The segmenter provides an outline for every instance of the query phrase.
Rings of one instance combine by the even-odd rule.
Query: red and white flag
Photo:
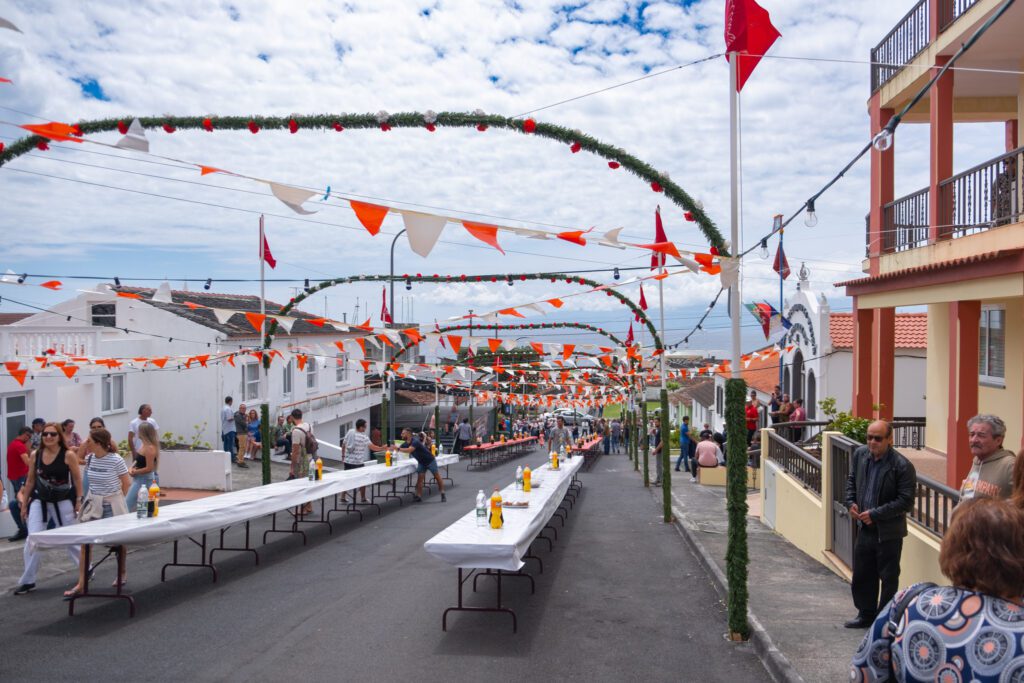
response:
[[[645,296],[642,284],[640,286],[639,302],[639,306],[642,310],[646,311],[648,309],[648,305]]]
[[[382,286],[382,308],[380,316],[381,321],[386,324],[394,323],[392,317],[387,307],[387,288]]]
[[[265,233],[263,237],[262,252],[261,257],[272,269],[276,268],[276,260],[272,255]]]
[[[630,321],[629,330],[626,339],[626,346],[631,348],[634,344],[634,333],[633,329],[632,320]]]
[[[781,240],[780,240],[773,266],[773,270],[778,273],[783,280],[787,279],[790,274],[790,269],[782,244]]]
[[[660,206],[656,207],[655,224],[656,229],[655,244],[661,244],[669,241],[668,240],[663,225],[660,213]],[[665,265],[667,256],[663,252],[652,251],[651,258],[651,264],[650,269],[655,270]]]
[[[745,83],[758,64],[761,58],[781,35],[771,22],[769,13],[754,0],[726,0],[725,15],[725,37],[726,53],[738,52],[737,77],[737,92],[741,91]]]

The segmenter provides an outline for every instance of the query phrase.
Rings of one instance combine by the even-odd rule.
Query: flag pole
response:
[[[780,258],[778,273],[779,275],[779,308],[780,322],[784,315],[784,281],[783,274],[782,259]],[[783,355],[779,354],[779,386],[782,387],[784,380],[784,369]],[[779,251],[784,256],[783,241],[784,229],[779,229]]]
[[[261,476],[263,485],[271,484],[269,429],[269,367],[270,361],[266,345],[265,328],[266,303],[265,294],[265,262],[266,258],[265,249],[265,216],[261,214],[259,220],[259,246],[260,282],[260,306],[261,322],[259,331],[263,371],[260,386],[260,392],[263,396],[260,409],[262,450],[261,455]]]
[[[671,475],[670,471],[671,457],[670,435],[671,429],[668,412],[668,398],[666,364],[667,349],[665,343],[664,278],[658,278],[660,327],[659,331],[662,345],[660,361],[661,378],[660,401],[660,418],[661,448],[658,457],[661,462],[661,480],[663,496],[663,512],[664,522],[668,523],[672,521],[671,498]],[[658,253],[658,269],[659,275],[664,275],[667,255],[663,253]],[[660,205],[657,210],[660,222]]]

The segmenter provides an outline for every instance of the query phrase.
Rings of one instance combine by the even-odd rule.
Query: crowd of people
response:
[[[75,430],[75,420],[66,419],[59,423],[36,417],[29,426],[21,427],[7,447],[7,476],[11,491],[9,509],[18,531],[7,540],[15,543],[47,529],[128,513],[135,505],[139,491],[156,480],[160,454],[159,431],[150,404],[143,404],[129,426],[127,437],[129,464],[121,454],[113,437],[100,417],[91,418],[85,439]],[[13,594],[23,595],[33,591],[42,556],[27,542],[23,548],[24,570]],[[81,548],[70,546],[67,553],[79,568],[79,582],[64,594],[69,598],[83,591],[87,568],[80,564]],[[127,577],[120,575],[114,582],[122,585]]]

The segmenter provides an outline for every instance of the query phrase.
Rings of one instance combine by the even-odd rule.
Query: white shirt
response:
[[[133,442],[135,452],[138,452],[142,448],[143,442],[139,436],[138,433],[140,425],[144,422],[149,422],[154,427],[159,437],[159,426],[155,420],[151,417],[144,420],[138,417],[130,422],[129,427],[129,432],[134,435]]]
[[[234,419],[234,411],[230,406],[226,405],[222,409],[221,413],[222,425],[222,434],[225,434],[236,431]]]
[[[367,434],[354,429],[347,432],[343,440],[344,453],[343,454],[343,462],[350,464],[364,464],[369,458],[369,446],[370,440]]]

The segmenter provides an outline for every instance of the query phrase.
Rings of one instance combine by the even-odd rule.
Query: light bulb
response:
[[[884,128],[875,135],[872,141],[872,144],[875,150],[879,152],[885,152],[892,148],[893,142],[893,134],[888,128]]]
[[[405,288],[410,291],[411,291],[412,287],[412,283],[411,279],[406,278]]]
[[[208,278],[204,284],[204,290],[210,290],[212,285],[212,279]]]
[[[618,267],[615,267],[613,271],[613,279],[618,280],[620,279],[620,272]]]
[[[308,278],[305,278],[304,283],[304,291],[308,293],[310,290],[310,283]]]
[[[809,199],[806,204],[806,214],[804,223],[807,227],[812,228],[818,224],[818,219],[815,212],[815,203],[814,199]]]
[[[765,260],[769,258],[769,252],[767,244],[767,239],[763,239],[760,244],[760,248],[759,253],[760,257]]]

